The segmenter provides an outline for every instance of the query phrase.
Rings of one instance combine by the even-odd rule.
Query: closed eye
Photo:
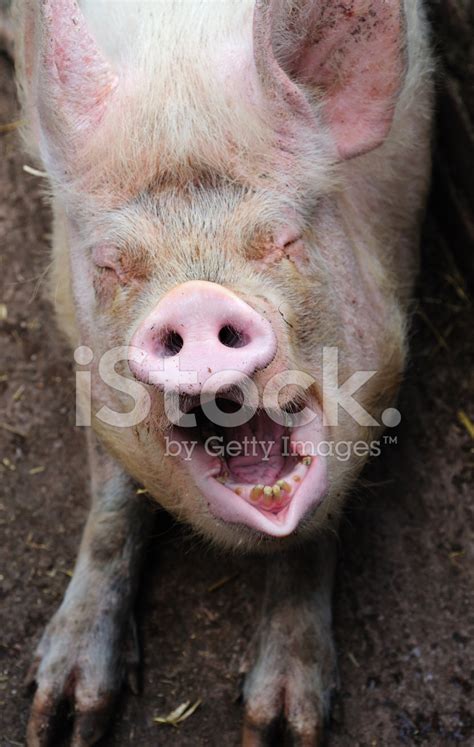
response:
[[[123,282],[125,279],[125,274],[123,271],[120,252],[115,246],[107,245],[99,245],[94,248],[92,255],[95,266],[106,274],[115,274],[119,280]]]

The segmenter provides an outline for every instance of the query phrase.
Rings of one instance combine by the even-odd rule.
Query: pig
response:
[[[319,745],[338,673],[331,629],[331,602],[338,525],[346,498],[385,426],[395,425],[400,416],[393,406],[403,373],[411,301],[418,262],[419,233],[429,181],[433,86],[429,34],[422,0],[236,0],[171,2],[138,0],[19,0],[14,4],[15,48],[18,88],[26,122],[23,141],[48,178],[53,214],[51,297],[77,363],[78,417],[87,432],[92,502],[74,573],[61,605],[40,640],[29,675],[36,688],[27,733],[28,747],[49,744],[59,702],[66,697],[74,706],[73,746],[93,745],[103,734],[124,679],[134,684],[138,661],[133,613],[148,519],[147,508],[136,496],[137,483],[175,517],[218,546],[245,553],[261,552],[267,565],[261,620],[245,658],[243,746],[266,745],[273,723],[283,720],[296,745]]]

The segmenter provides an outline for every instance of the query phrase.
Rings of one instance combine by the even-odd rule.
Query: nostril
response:
[[[228,324],[223,326],[219,332],[219,341],[225,346],[231,348],[239,348],[244,347],[249,344],[249,339],[247,335],[237,329],[233,326]]]
[[[183,347],[184,343],[183,339],[179,333],[174,330],[168,330],[163,333],[160,339],[161,354],[165,357],[171,357],[177,355]]]

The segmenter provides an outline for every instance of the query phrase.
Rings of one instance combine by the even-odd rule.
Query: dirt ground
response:
[[[474,593],[472,477],[474,442],[458,414],[461,410],[473,418],[473,310],[449,249],[438,236],[436,216],[430,215],[423,244],[424,266],[413,323],[411,360],[401,397],[402,423],[372,465],[348,507],[340,542],[340,560],[335,600],[335,626],[341,681],[326,742],[331,747],[474,744],[472,707],[474,675]],[[23,745],[29,702],[22,684],[38,636],[60,602],[72,569],[88,502],[83,434],[74,425],[74,395],[71,356],[57,334],[51,310],[42,296],[42,282],[48,262],[49,212],[41,197],[41,179],[25,173],[15,132],[0,134],[0,189],[1,303],[8,308],[0,327],[0,746]],[[238,661],[256,624],[262,579],[260,560],[220,557],[197,541],[184,540],[181,531],[164,515],[157,516],[156,540],[148,552],[139,616],[144,659],[143,695],[125,694],[117,710],[117,719],[103,746],[124,745],[186,747],[193,745],[238,745],[241,714],[238,698]],[[11,66],[0,56],[0,125],[17,118]],[[153,724],[153,716],[166,713],[184,701],[200,699],[203,705],[178,729]],[[209,587],[225,577],[231,578],[213,592]]]

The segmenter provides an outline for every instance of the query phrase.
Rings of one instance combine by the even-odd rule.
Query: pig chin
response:
[[[319,419],[315,418],[311,423],[293,428],[278,424],[263,410],[257,411],[247,423],[235,427],[221,428],[212,424],[199,407],[194,412],[197,424],[194,428],[173,428],[173,439],[184,446],[178,457],[206,502],[210,513],[220,522],[243,525],[260,535],[277,538],[282,538],[293,534],[302,520],[322,502],[327,490],[327,475],[325,458],[318,455],[318,444],[321,439]]]

